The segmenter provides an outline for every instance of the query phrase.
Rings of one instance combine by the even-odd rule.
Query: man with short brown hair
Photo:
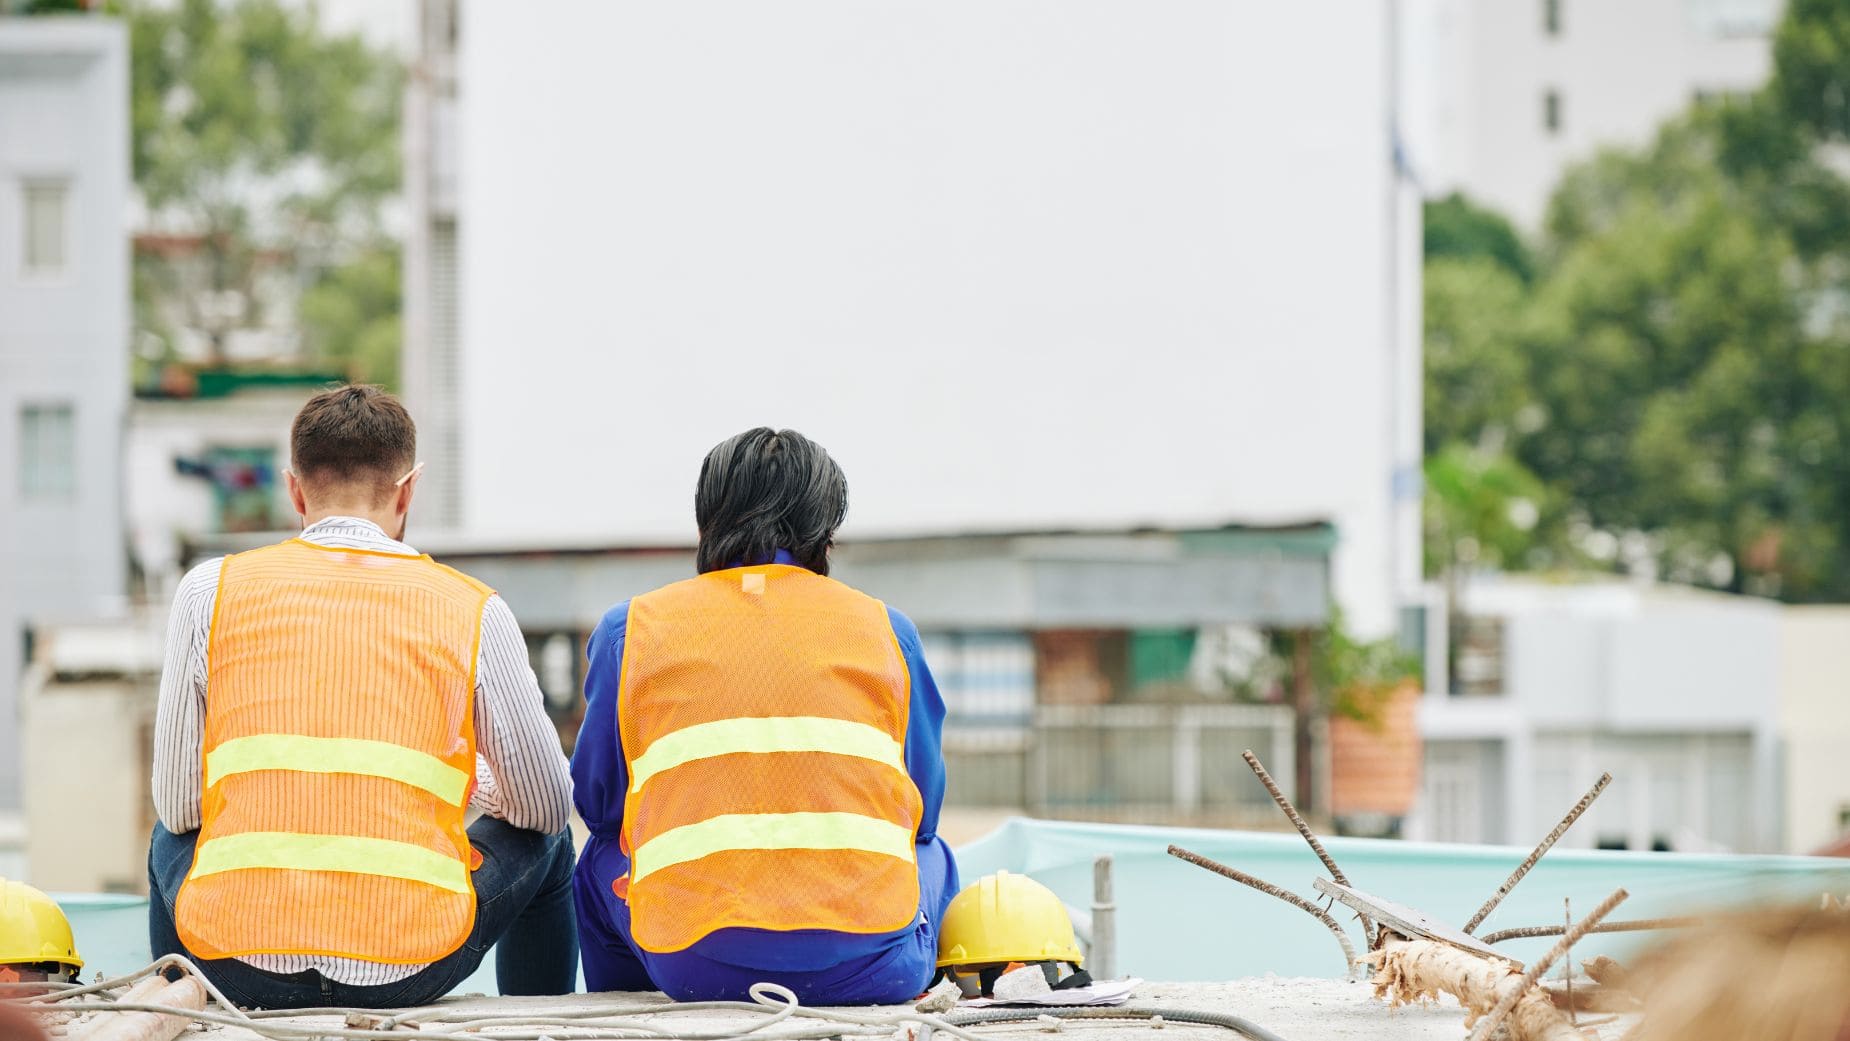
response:
[[[322,1006],[402,1007],[436,1000],[473,972],[493,944],[503,994],[560,994],[576,989],[577,947],[571,888],[570,777],[512,614],[494,591],[402,543],[419,472],[414,423],[398,400],[375,387],[345,386],[314,396],[293,421],[287,490],[304,527],[296,539],[200,564],[183,579],[174,603],[156,723],[152,792],[159,816],[150,848],[150,937],[153,954],[186,953],[238,1003],[274,1008]],[[485,814],[465,828],[470,806]]]

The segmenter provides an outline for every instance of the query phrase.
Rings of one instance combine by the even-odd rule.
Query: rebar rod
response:
[[[1343,950],[1348,978],[1353,979],[1357,962],[1357,957],[1351,941],[1338,922],[1319,906],[1275,885],[1236,869],[1175,845],[1169,845],[1167,852],[1174,857],[1225,877],[1288,903],[1314,916],[1334,934]]]
[[[1594,785],[1503,883],[1463,927],[1463,932],[1471,934],[1548,851],[1568,829],[1592,804],[1612,780],[1612,776],[1608,771]]]
[[[1249,749],[1243,752],[1244,759],[1279,807],[1330,872],[1335,881],[1346,886],[1351,884],[1288,798],[1283,793],[1256,755]]]
[[[1693,917],[1669,917],[1654,919],[1645,919],[1603,923],[1590,930],[1591,933],[1616,933],[1693,927],[1702,924],[1704,919]],[[1488,944],[1497,944],[1508,940],[1560,936],[1566,931],[1562,925],[1548,925],[1501,930],[1483,936],[1482,940]]]
[[[1334,881],[1347,887],[1350,883],[1334,860],[1327,852],[1318,838],[1251,749],[1243,751],[1243,758],[1282,811],[1331,874]],[[1364,936],[1365,945],[1371,950],[1376,946],[1377,932],[1371,919],[1364,914],[1358,913]]]
[[[1566,931],[1561,940],[1540,959],[1530,965],[1515,987],[1509,990],[1478,1024],[1469,1036],[1468,1041],[1485,1041],[1520,1001],[1563,953],[1628,897],[1627,891],[1621,887],[1607,897],[1589,916]]]

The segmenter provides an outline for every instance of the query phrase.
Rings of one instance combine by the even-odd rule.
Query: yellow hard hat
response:
[[[60,906],[40,890],[26,884],[0,877],[0,965],[21,964],[60,963],[74,970],[81,969],[84,963],[77,951],[69,921]]]
[[[1004,871],[985,877],[960,892],[950,904],[941,923],[938,968],[1020,963],[1059,962],[1081,965],[1082,957],[1069,914],[1057,896],[1047,887],[1028,877]]]

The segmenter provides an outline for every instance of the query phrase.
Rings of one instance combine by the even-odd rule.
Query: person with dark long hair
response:
[[[846,478],[826,450],[794,431],[756,428],[713,447],[701,467],[695,495],[698,575],[614,606],[589,638],[585,718],[573,759],[577,806],[592,834],[574,875],[585,979],[592,991],[660,989],[678,1000],[744,1000],[754,982],[782,983],[811,1005],[907,1002],[925,990],[935,973],[938,923],[958,884],[956,864],[936,829],[945,784],[940,739],[944,705],[923,658],[918,630],[902,613],[829,577],[829,551],[847,508]]]

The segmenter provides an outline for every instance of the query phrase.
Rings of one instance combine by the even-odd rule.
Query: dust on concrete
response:
[[[1341,1041],[1346,1038],[1379,1041],[1464,1041],[1464,1010],[1449,996],[1427,1005],[1392,1008],[1374,997],[1371,983],[1309,978],[1283,978],[1270,975],[1217,983],[1146,983],[1138,988],[1129,1004],[1144,1008],[1174,1008],[1235,1014],[1289,1041]],[[549,998],[521,998],[470,996],[448,998],[441,1005],[501,1014],[528,1009],[536,1019],[571,1010],[627,1011],[644,1014],[650,1027],[696,1033],[737,1031],[741,1035],[763,1023],[763,1016],[724,1012],[676,1012],[676,1006],[659,993],[579,995]],[[1058,1028],[1061,1034],[1083,1034],[1083,1041],[1187,1041],[1234,1038],[1226,1029],[1169,1022],[1158,1028],[1144,1021],[1068,1021]],[[1032,1023],[996,1024],[971,1028],[989,1037],[1048,1040],[1049,1025]],[[256,1034],[236,1028],[214,1027],[205,1030],[219,1041],[262,1041]],[[1590,1028],[1588,1036],[1613,1041],[1623,1034],[1624,1020]],[[338,1018],[310,1016],[295,1021],[340,1026]],[[894,1032],[899,1041],[909,1041],[913,1031],[901,1027]],[[883,1011],[877,1007],[840,1010],[865,1013]],[[884,1011],[909,1011],[911,1006],[897,1006]]]

